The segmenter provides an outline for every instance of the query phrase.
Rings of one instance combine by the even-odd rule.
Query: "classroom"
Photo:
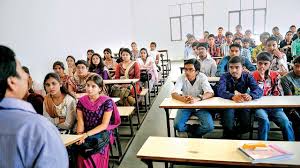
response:
[[[0,168],[29,168],[33,167],[54,168],[177,168],[270,167],[300,167],[300,26],[299,22],[300,8],[298,0],[121,0],[102,1],[96,0],[82,1],[78,0],[0,0]]]

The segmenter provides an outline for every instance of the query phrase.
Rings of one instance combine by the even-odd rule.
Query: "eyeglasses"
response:
[[[193,68],[184,68],[184,71],[194,72],[196,70]]]

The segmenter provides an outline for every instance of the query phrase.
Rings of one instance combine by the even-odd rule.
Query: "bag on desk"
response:
[[[141,73],[140,77],[140,81],[143,82],[147,82],[148,81],[147,78],[147,73]],[[151,80],[152,76],[149,72],[148,75],[148,79]]]
[[[129,104],[131,106],[135,104],[135,99],[134,97],[130,95],[130,93],[132,86],[124,87],[123,87],[119,85],[114,85],[113,87],[112,85],[111,92],[110,96],[113,97],[120,97],[120,101],[118,101],[118,104],[121,105],[125,106]]]

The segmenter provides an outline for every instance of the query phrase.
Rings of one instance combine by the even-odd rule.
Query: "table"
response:
[[[215,83],[219,82],[220,78],[221,77],[206,77],[208,78],[208,82],[211,83]],[[176,79],[174,78],[170,80],[174,83],[176,83],[177,77]]]
[[[250,159],[246,157],[243,153],[237,149],[245,143],[253,143],[259,141],[243,140],[235,140],[213,139],[196,139],[192,138],[158,137],[154,137],[150,136],[143,145],[137,154],[137,157],[144,161],[148,166],[148,168],[152,168],[153,166],[152,162],[155,161],[168,163],[169,162],[177,164],[186,164],[212,166],[247,167],[255,166],[262,167],[300,167],[300,142],[276,141],[265,141],[266,143],[275,144],[279,146],[285,150],[294,154],[292,158],[288,160],[283,160],[267,161],[259,163],[252,163]]]
[[[163,102],[161,103],[159,107],[165,109],[166,114],[167,126],[168,135],[170,138],[170,132],[169,113],[169,109],[204,109],[202,108],[209,109],[216,109],[237,108],[235,109],[242,108],[283,108],[300,107],[300,96],[264,96],[259,99],[254,100],[247,102],[240,103],[236,103],[233,101],[228,99],[224,99],[219,97],[215,97],[194,103],[195,104],[187,104],[183,102],[170,98],[165,98]]]
[[[79,135],[65,134],[60,134],[60,136],[65,146],[67,146],[71,145],[76,142],[82,137],[83,137],[83,135]]]

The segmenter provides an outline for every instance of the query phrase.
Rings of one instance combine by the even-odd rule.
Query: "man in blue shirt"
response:
[[[263,91],[258,85],[252,74],[247,72],[243,72],[243,64],[242,66],[243,59],[239,56],[234,56],[229,61],[229,72],[223,74],[220,78],[218,90],[218,95],[223,98],[232,100],[238,103],[248,101],[262,97]],[[233,139],[239,134],[245,133],[249,131],[250,125],[250,109],[225,109],[222,115],[222,124],[224,129],[223,134],[223,138]],[[235,117],[239,118],[237,124],[235,124]]]
[[[44,117],[36,113],[32,105],[22,100],[28,89],[28,75],[23,70],[19,62],[15,58],[14,52],[9,48],[0,45],[0,123],[0,168],[7,168],[37,167],[50,168],[68,168],[68,156],[57,129]]]
[[[234,43],[230,45],[229,50],[229,56],[227,56],[223,57],[219,64],[218,63],[217,69],[216,76],[220,76],[225,73],[228,72],[228,63],[230,59],[231,58],[235,56],[240,56],[241,54],[241,45]],[[243,59],[243,70],[247,72],[251,71],[255,71],[256,69],[248,59]]]

